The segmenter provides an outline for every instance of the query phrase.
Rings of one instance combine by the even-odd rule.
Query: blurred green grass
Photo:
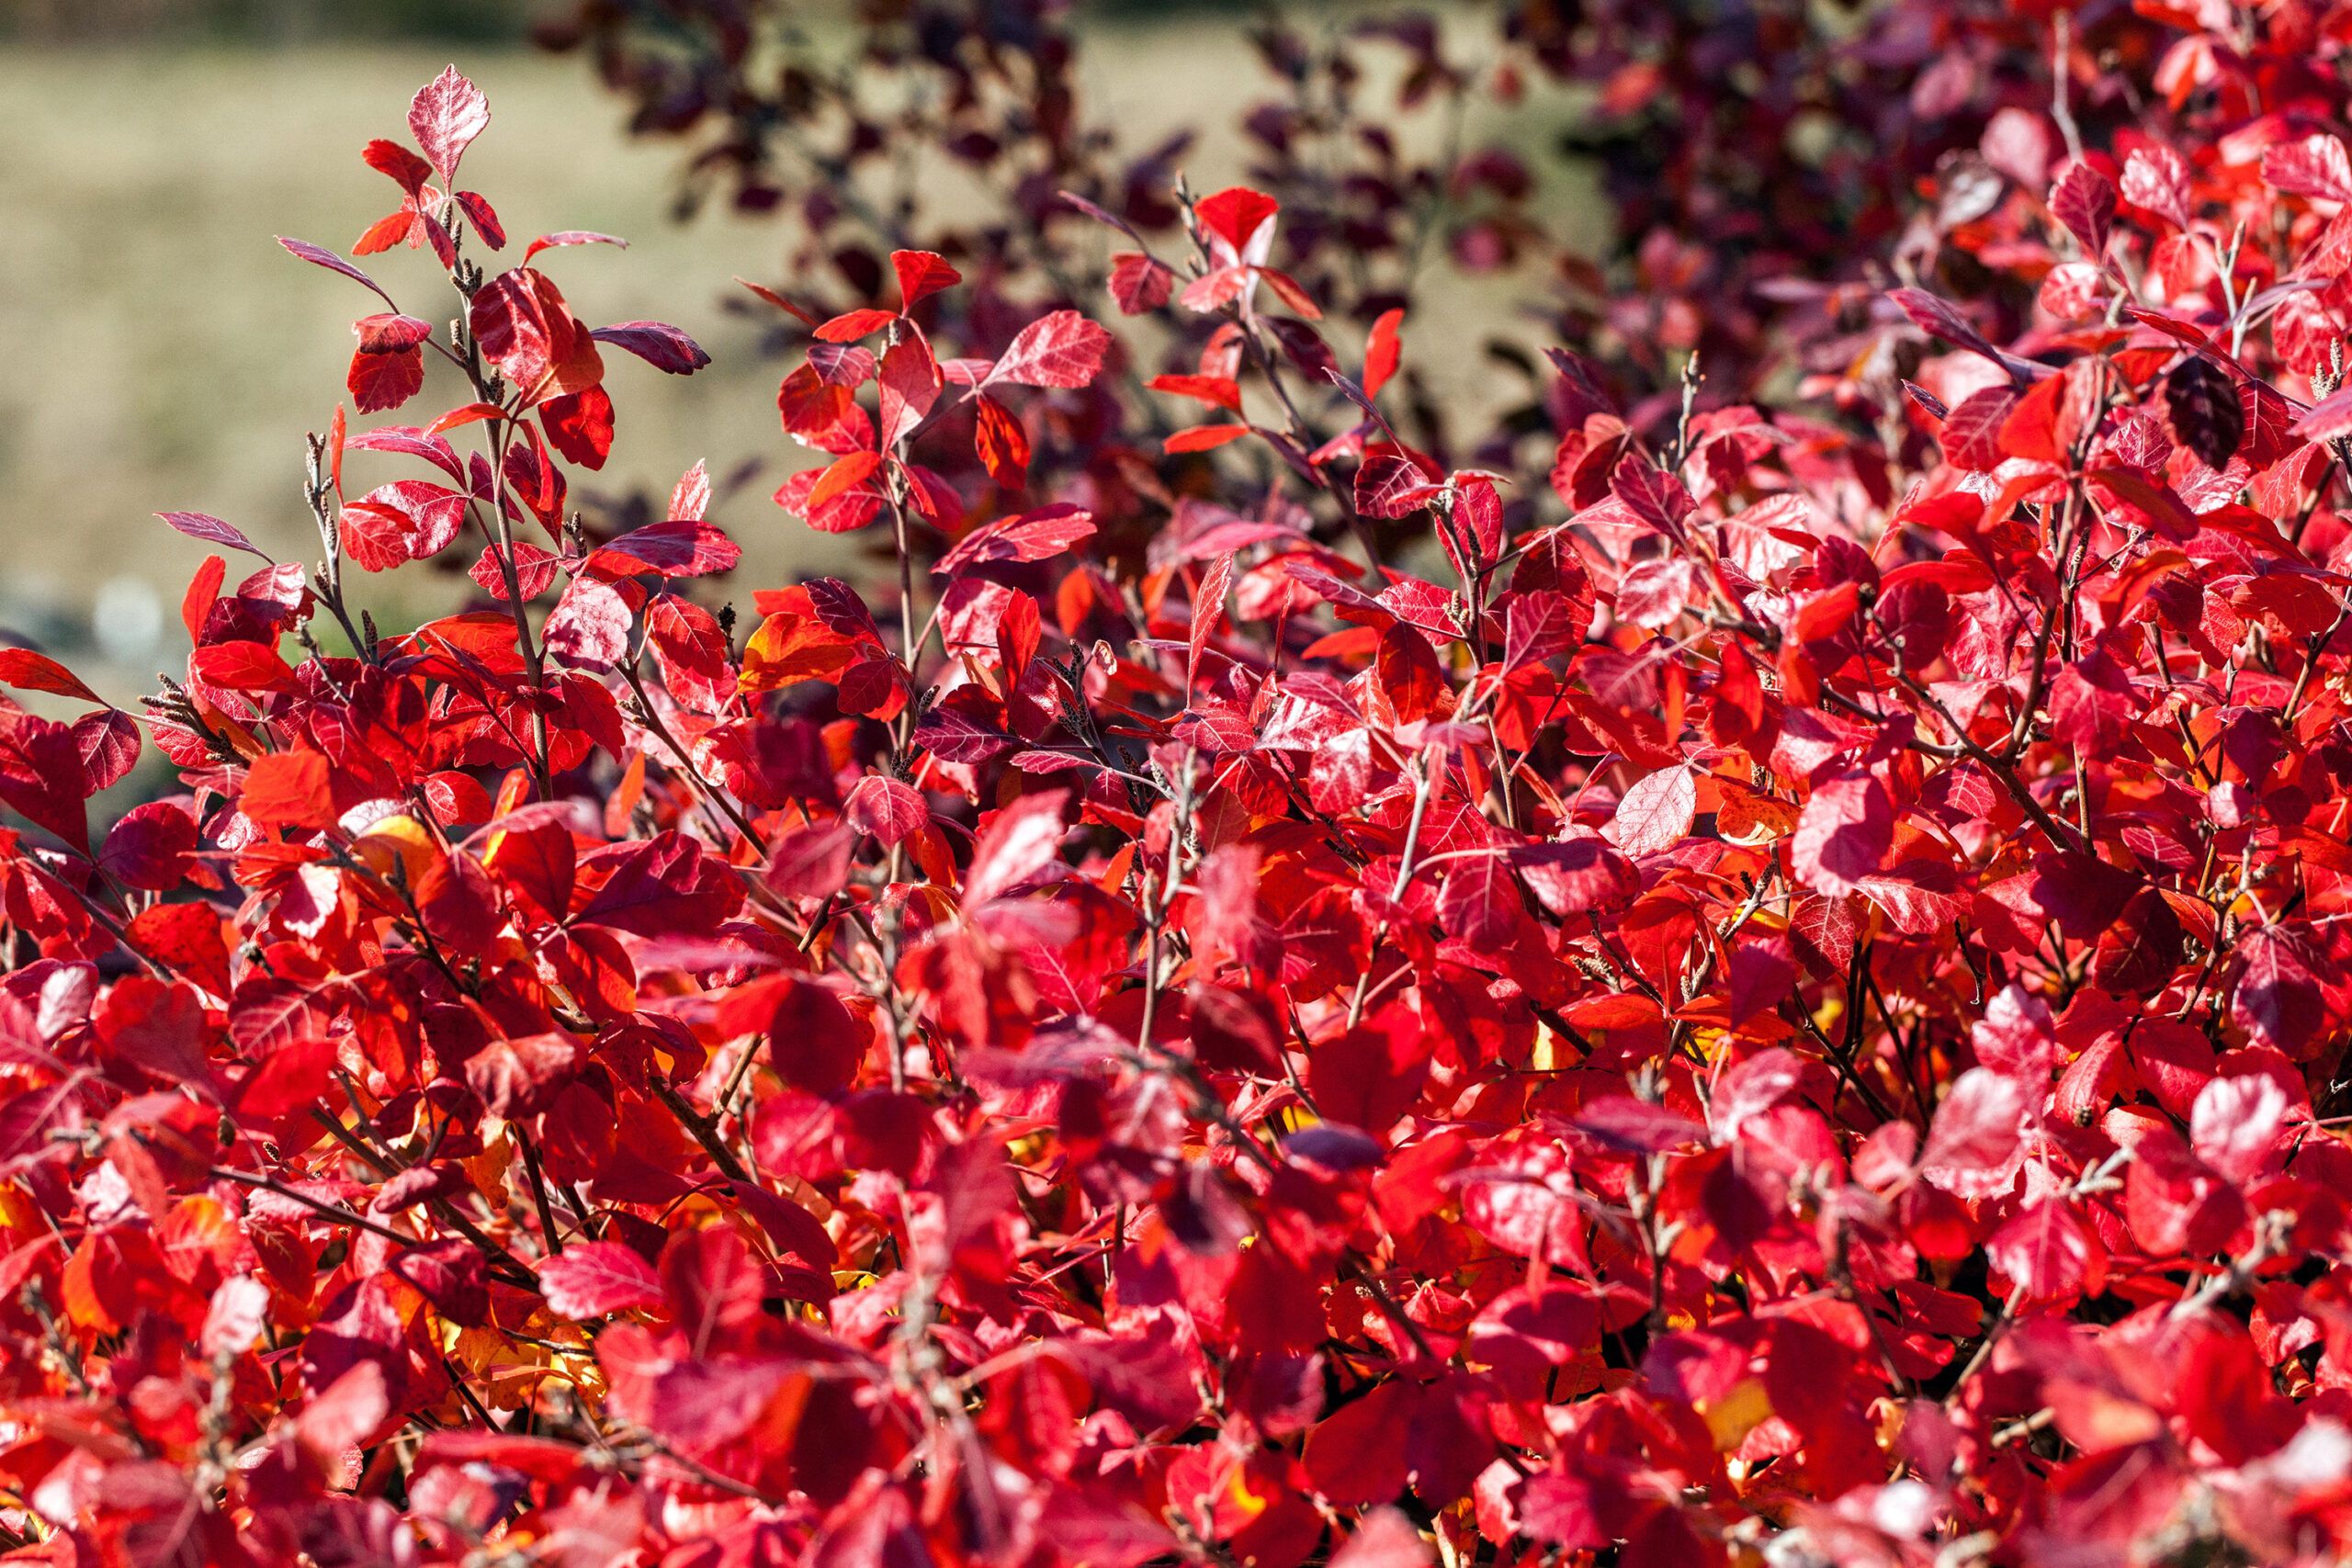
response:
[[[733,593],[847,558],[843,542],[813,535],[768,503],[767,491],[802,458],[777,431],[773,396],[781,364],[759,351],[763,317],[729,308],[734,275],[782,282],[784,228],[716,209],[681,225],[672,213],[681,149],[624,135],[621,106],[600,91],[583,62],[511,46],[350,42],[285,47],[0,47],[0,210],[10,214],[10,243],[0,245],[0,340],[9,354],[0,405],[0,641],[29,641],[69,660],[111,698],[126,701],[179,661],[178,596],[207,549],[153,519],[156,510],[197,510],[226,518],[281,558],[311,558],[316,540],[300,495],[305,431],[323,431],[344,391],[353,319],[376,307],[361,288],[284,254],[271,236],[294,235],[342,251],[392,204],[393,186],[358,161],[368,138],[401,134],[409,93],[453,58],[488,92],[494,120],[467,159],[466,184],[491,196],[516,244],[554,229],[584,228],[628,236],[633,248],[565,250],[547,261],[582,315],[594,322],[652,317],[683,326],[713,355],[712,367],[684,380],[614,355],[618,436],[608,468],[575,481],[594,495],[662,494],[696,459],[720,476],[753,461],[765,468],[718,514],[746,547]],[[1117,123],[1135,147],[1187,124],[1211,128],[1187,161],[1196,189],[1240,179],[1247,161],[1230,125],[1267,87],[1256,69],[1238,69],[1230,19],[1193,14],[1170,20],[1091,23],[1082,75],[1090,113]],[[1443,328],[1408,329],[1408,354],[1443,387],[1472,387],[1488,372],[1477,346],[1487,329],[1510,328],[1509,288],[1483,285]],[[389,626],[447,606],[458,586],[413,570],[359,581],[355,596]],[[402,250],[365,263],[405,309],[438,319],[452,302],[428,259]],[[1590,186],[1567,175],[1542,212],[1564,234],[1593,232]],[[1540,102],[1514,112],[1511,140],[1533,147],[1563,123],[1565,107]],[[463,400],[453,375],[434,365],[423,396],[388,423]],[[347,477],[361,487],[410,471],[392,458],[354,454]]]

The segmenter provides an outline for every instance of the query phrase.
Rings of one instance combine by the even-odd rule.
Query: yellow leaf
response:
[[[1727,841],[1747,846],[1761,845],[1784,837],[1794,829],[1798,811],[1792,803],[1717,780],[1722,794],[1716,815],[1717,832]]]
[[[1712,1402],[1701,1412],[1719,1452],[1727,1452],[1738,1447],[1755,1427],[1774,1414],[1763,1381],[1751,1376],[1738,1383],[1721,1398]]]
[[[805,616],[788,609],[769,615],[748,640],[743,656],[739,689],[747,694],[777,690],[807,680],[833,677],[850,664],[854,648],[818,622],[813,608]],[[802,602],[806,602],[806,590],[798,590]]]
[[[440,852],[426,829],[407,815],[393,815],[377,820],[354,840],[353,855],[380,877],[390,879],[397,864],[406,886],[413,888],[440,858]]]

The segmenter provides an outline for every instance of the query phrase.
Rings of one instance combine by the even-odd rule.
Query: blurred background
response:
[[[0,255],[0,339],[11,362],[0,391],[0,637],[62,657],[115,702],[128,702],[181,660],[178,596],[206,549],[153,519],[157,510],[200,511],[229,520],[282,559],[316,553],[300,495],[304,432],[322,431],[343,393],[352,321],[368,304],[354,287],[286,255],[271,237],[295,235],[347,254],[355,237],[393,204],[357,155],[369,137],[401,135],[412,90],[454,60],[487,91],[494,121],[466,160],[466,184],[491,196],[516,243],[552,229],[587,229],[626,236],[633,248],[568,250],[552,265],[576,310],[592,322],[654,317],[683,326],[714,356],[711,369],[683,380],[617,355],[618,442],[605,471],[580,475],[584,501],[666,490],[697,458],[719,475],[762,466],[720,517],[747,547],[739,592],[827,560],[841,548],[768,505],[766,492],[804,457],[780,436],[773,400],[780,362],[760,348],[769,321],[729,276],[791,285],[783,225],[718,198],[680,212],[687,145],[628,132],[629,108],[580,53],[551,53],[533,33],[579,14],[577,0],[0,0],[0,211],[10,215]],[[1080,6],[1072,22],[1085,40],[1076,82],[1089,115],[1113,121],[1135,146],[1187,125],[1206,132],[1182,158],[1197,191],[1242,179],[1246,160],[1233,126],[1267,81],[1233,46],[1250,6]],[[387,627],[450,604],[423,573],[365,584]],[[365,263],[412,310],[425,271],[399,250]],[[1518,106],[1532,140],[1563,114],[1557,92]],[[821,48],[829,7],[800,6]],[[1587,201],[1551,202],[1572,231]],[[1464,6],[1462,17],[1492,28],[1492,12]],[[846,2],[831,20],[845,39],[852,25]],[[1467,352],[1453,375],[1478,373]]]

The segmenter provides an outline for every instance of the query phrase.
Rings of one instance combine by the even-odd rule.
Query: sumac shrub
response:
[[[557,281],[594,233],[513,240],[459,168],[488,105],[452,70],[365,159],[393,188],[356,254],[285,242],[362,310],[345,394],[306,454],[316,561],[276,562],[219,518],[164,514],[219,547],[186,596],[188,662],[134,717],[34,649],[3,650],[0,715],[0,1517],[19,1559],[71,1564],[1222,1564],[2321,1562],[2352,1548],[2347,1252],[2352,824],[2344,332],[2352,205],[2333,14],[2286,2],[2257,8],[1899,6],[1742,73],[1687,28],[1642,46],[1681,114],[1716,70],[1731,107],[1830,71],[1851,124],[1883,72],[1937,177],[1872,175],[1886,248],[1831,256],[1838,214],[1674,236],[1758,313],[1727,343],[1732,386],[1793,362],[1784,399],[1744,404],[1682,359],[1600,364],[1550,343],[1533,400],[1451,440],[1409,371],[1454,344],[1442,288],[1411,291],[1413,231],[1334,224],[1310,158],[1250,186],[1023,197],[947,249],[841,236],[822,289],[757,286],[780,345],[783,434],[816,459],[753,506],[687,471],[658,520],[616,533],[582,514],[567,477],[602,465],[624,400],[707,362],[673,327],[580,321]],[[741,529],[857,533],[880,570],[718,593]],[[447,617],[384,636],[366,603],[373,573],[470,559],[473,592]],[[181,784],[95,830],[90,805],[153,741]],[[1601,70],[1591,32],[1527,11],[1511,33],[1546,68]],[[1764,179],[1787,148],[1719,125],[1679,152]],[[1670,182],[1653,218],[1682,225],[1707,193]],[[1889,53],[1905,17],[1956,52]],[[811,125],[842,86],[787,82]],[[918,28],[935,70],[977,58]],[[1053,128],[1011,107],[1005,145]]]

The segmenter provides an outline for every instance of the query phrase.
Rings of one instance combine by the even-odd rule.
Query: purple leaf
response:
[[[209,514],[188,512],[164,512],[155,514],[178,532],[198,540],[253,554],[266,560],[275,560],[233,525]]]

